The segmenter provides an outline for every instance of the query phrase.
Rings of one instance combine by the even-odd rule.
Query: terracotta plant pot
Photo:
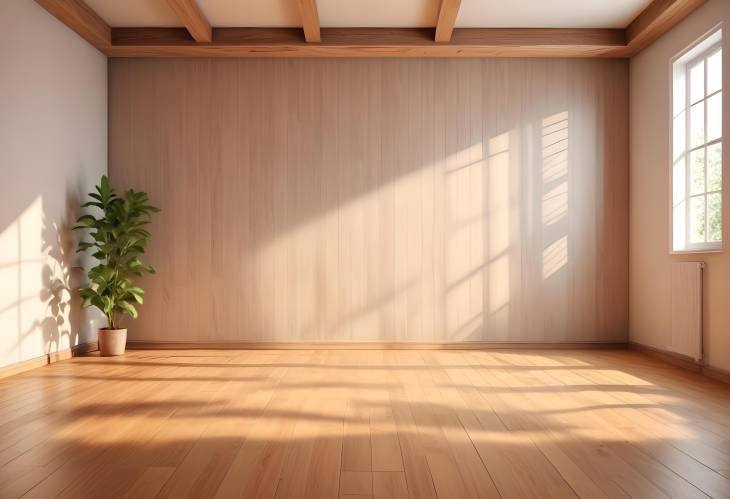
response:
[[[116,356],[124,354],[125,352],[127,333],[127,329],[115,329],[103,328],[98,330],[98,346],[102,356]]]

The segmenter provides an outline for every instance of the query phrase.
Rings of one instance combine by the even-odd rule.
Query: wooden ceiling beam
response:
[[[303,29],[306,42],[312,43],[321,41],[320,25],[316,0],[297,0],[301,16]]]
[[[44,8],[61,22],[74,31],[92,45],[104,53],[111,46],[111,27],[102,19],[87,4],[81,0],[36,0],[36,2]]]
[[[193,39],[197,42],[212,42],[212,29],[210,24],[207,19],[198,6],[196,0],[167,0],[168,4],[183,23]]]
[[[111,28],[82,0],[35,0],[43,7],[94,46],[111,57],[632,57],[703,4],[707,0],[655,0],[625,29],[461,28],[453,28],[461,0],[442,0],[435,42],[431,28],[320,28],[315,0],[298,0],[302,14],[304,37],[298,28],[211,28],[194,0],[167,0],[185,24],[187,28]]]
[[[618,51],[625,49],[625,32],[619,29],[545,29],[455,28],[450,42],[434,43],[433,29],[423,28],[321,28],[321,43],[306,43],[299,28],[214,28],[211,44],[196,44],[182,28],[113,28],[112,33],[112,45],[107,52],[110,57],[488,57],[611,57]]]
[[[651,44],[663,34],[668,31],[695,10],[706,2],[706,0],[653,0],[630,24],[626,30],[627,46],[625,56],[633,56]]]
[[[461,0],[442,0],[439,12],[435,34],[435,42],[449,42],[451,39],[460,6]]]

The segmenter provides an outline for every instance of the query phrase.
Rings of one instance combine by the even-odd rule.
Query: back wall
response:
[[[628,305],[628,68],[626,60],[493,59],[471,60],[252,60],[172,60],[116,59],[109,62],[109,173],[116,187],[146,190],[163,211],[155,217],[149,258],[159,273],[143,281],[148,294],[139,319],[129,324],[131,340],[170,341],[403,341],[426,342],[504,341],[512,342],[627,341]]]

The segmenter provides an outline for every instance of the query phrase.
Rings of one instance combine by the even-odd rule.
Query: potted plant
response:
[[[101,355],[106,356],[121,355],[125,352],[127,329],[119,327],[118,318],[125,313],[136,319],[137,313],[134,303],[142,304],[144,291],[133,283],[133,279],[146,273],[155,274],[153,267],[141,261],[140,256],[144,253],[150,234],[144,226],[150,223],[151,214],[160,210],[148,203],[148,195],[143,192],[127,191],[122,198],[117,196],[109,184],[107,176],[102,176],[100,185],[96,186],[96,192],[88,193],[92,199],[81,207],[95,207],[101,209],[101,216],[97,217],[87,214],[80,217],[73,230],[90,230],[91,242],[81,241],[77,252],[94,249],[93,255],[99,263],[88,271],[90,286],[79,289],[83,307],[94,306],[103,312],[107,320],[107,327],[98,330],[98,342]]]

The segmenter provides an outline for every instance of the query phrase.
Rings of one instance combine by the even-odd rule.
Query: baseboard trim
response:
[[[724,370],[719,368],[704,365],[695,361],[691,357],[635,342],[629,342],[628,347],[632,350],[638,351],[683,369],[691,371],[724,383],[730,384],[730,372]]]
[[[89,353],[98,350],[98,345],[97,341],[90,341],[56,352],[45,354],[41,356],[23,361],[0,368],[0,379],[12,376],[40,367],[74,357],[81,356]]]
[[[709,366],[704,366],[702,370],[702,374],[708,377],[721,382],[728,384],[730,384],[730,371],[726,371],[726,370]]]
[[[227,342],[195,342],[173,341],[130,341],[126,344],[128,349],[152,350],[177,349],[181,350],[190,349],[200,349],[223,350],[227,349],[276,350],[475,350],[500,349],[627,349],[627,342],[239,342],[235,341]]]
[[[658,359],[681,368],[695,372],[701,372],[702,366],[690,357],[677,353],[643,344],[634,342],[629,342],[629,349],[637,351]]]

